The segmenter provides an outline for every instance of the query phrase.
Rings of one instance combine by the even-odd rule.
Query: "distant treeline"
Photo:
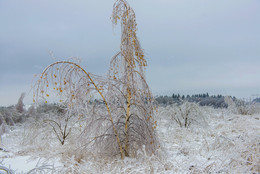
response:
[[[211,106],[215,108],[226,108],[227,106],[227,105],[224,100],[224,96],[220,95],[209,95],[208,93],[204,93],[202,94],[186,95],[174,94],[171,96],[159,96],[155,97],[156,102],[161,105],[170,105],[176,103],[180,103],[184,101],[194,102],[198,103],[202,106]],[[236,98],[232,96],[233,100],[236,100]]]
[[[260,98],[257,98],[253,100],[253,102],[257,102],[260,103]]]

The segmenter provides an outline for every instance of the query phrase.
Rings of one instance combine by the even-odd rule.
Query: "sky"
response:
[[[202,93],[230,95],[240,98],[246,98],[260,94],[260,0],[255,0],[127,0],[135,11],[137,20],[138,28],[137,34],[144,50],[148,65],[146,69],[146,78],[154,95],[171,95],[178,92],[182,95]],[[0,106],[7,106],[16,103],[21,93],[26,91],[27,95],[24,101],[27,105],[32,102],[31,82],[35,74],[40,74],[45,67],[55,61],[68,59],[72,57],[79,57],[82,61],[81,65],[89,72],[100,75],[105,75],[108,70],[109,62],[112,56],[120,50],[120,26],[113,27],[110,19],[115,0],[101,0],[97,1],[81,0],[0,0]]]

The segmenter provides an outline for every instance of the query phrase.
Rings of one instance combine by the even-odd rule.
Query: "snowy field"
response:
[[[15,173],[109,173],[260,173],[260,114],[245,115],[234,114],[227,109],[215,109],[208,107],[200,107],[201,114],[204,116],[204,121],[192,124],[187,128],[179,126],[172,118],[168,111],[166,112],[167,108],[159,107],[155,117],[158,123],[157,131],[161,145],[156,156],[147,156],[144,150],[139,150],[134,158],[126,158],[122,160],[118,157],[111,157],[99,156],[94,153],[82,151],[77,151],[75,132],[80,130],[75,128],[69,137],[67,142],[62,146],[53,135],[52,130],[48,130],[42,125],[36,123],[28,122],[18,125],[9,128],[9,132],[2,135],[2,146],[4,150],[0,150],[0,166],[4,166],[10,169]]]

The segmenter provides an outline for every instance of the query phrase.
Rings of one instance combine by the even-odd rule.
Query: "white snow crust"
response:
[[[167,115],[162,111],[166,108],[159,107],[156,117],[158,124],[157,130],[161,146],[156,155],[152,156],[147,156],[144,150],[140,149],[135,158],[126,158],[122,160],[118,157],[104,157],[91,152],[78,152],[71,142],[76,140],[72,136],[66,145],[61,146],[54,137],[46,137],[46,134],[41,135],[45,128],[39,127],[31,136],[36,135],[37,142],[24,144],[24,140],[27,138],[25,133],[27,128],[26,124],[11,127],[10,131],[2,136],[2,147],[5,150],[0,150],[0,166],[4,166],[11,169],[16,173],[108,173],[205,173],[259,173],[260,169],[260,114],[250,115],[239,115],[233,114],[226,109],[215,109],[207,107],[201,108],[205,114],[207,124],[199,125],[192,125],[188,128],[181,128]]]

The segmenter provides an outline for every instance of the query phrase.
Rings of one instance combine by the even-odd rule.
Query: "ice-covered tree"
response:
[[[145,68],[147,64],[142,48],[136,34],[137,28],[136,19],[134,11],[125,0],[117,0],[113,6],[112,22],[115,26],[120,20],[121,28],[121,40],[120,51],[111,59],[109,71],[107,77],[103,77],[97,76],[88,72],[74,59],[56,62],[46,67],[35,84],[35,91],[34,100],[37,104],[41,98],[45,103],[50,96],[56,94],[56,100],[58,97],[60,102],[66,105],[68,115],[76,115],[80,118],[86,118],[86,126],[80,137],[81,142],[85,149],[95,150],[99,153],[111,155],[115,155],[120,154],[122,159],[126,156],[134,156],[138,149],[145,147],[147,154],[155,153],[159,145],[155,129],[157,124],[153,117],[153,97],[145,78]],[[91,102],[96,97],[103,101],[103,105],[99,105],[97,110],[95,103]]]

